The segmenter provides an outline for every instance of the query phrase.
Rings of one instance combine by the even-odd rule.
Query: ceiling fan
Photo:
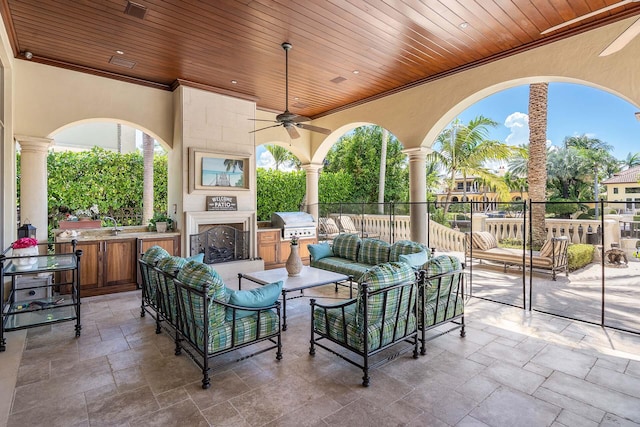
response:
[[[286,72],[285,76],[286,80],[285,93],[285,110],[276,116],[276,120],[251,119],[255,121],[262,121],[271,122],[276,124],[252,131],[250,133],[256,132],[274,127],[283,126],[287,131],[290,137],[293,139],[299,138],[300,136],[296,128],[299,128],[328,135],[331,133],[331,130],[303,123],[312,120],[310,118],[292,113],[288,110],[289,89],[288,84],[288,53],[292,48],[292,44],[285,42],[281,45],[285,52],[285,58]]]
[[[608,45],[599,55],[601,57],[610,55],[622,49],[623,48],[640,33],[640,18],[629,27]],[[541,36],[573,24],[580,21],[628,4],[635,2],[639,2],[640,0],[623,0],[570,20],[550,28],[541,32]]]

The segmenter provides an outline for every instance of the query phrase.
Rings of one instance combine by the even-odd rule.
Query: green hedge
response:
[[[586,266],[592,262],[594,257],[595,249],[594,245],[584,244],[571,244],[568,248],[568,265],[569,271],[574,271]]]
[[[284,171],[257,168],[257,215],[258,221],[269,221],[273,212],[284,212],[299,211],[303,204],[306,190],[306,173],[302,171],[282,172]],[[347,202],[351,201],[354,191],[355,184],[352,176],[344,172],[344,171],[333,173],[322,172],[319,176],[319,200],[320,204]]]

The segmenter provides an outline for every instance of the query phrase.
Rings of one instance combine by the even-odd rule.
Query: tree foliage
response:
[[[306,175],[304,171],[285,172],[277,170],[268,170],[261,168],[257,168],[257,217],[259,221],[269,221],[273,212],[282,212],[299,211],[304,199],[306,188]]]
[[[48,212],[57,212],[62,205],[72,211],[84,209],[96,204],[102,213],[111,209],[134,208],[142,212],[143,182],[144,165],[142,152],[122,154],[95,147],[91,151],[75,152],[50,152],[47,157],[48,181]],[[154,155],[154,211],[167,211],[167,155]],[[18,197],[21,170],[18,166]],[[20,165],[19,156],[16,164]]]
[[[326,156],[325,172],[335,172],[344,171],[353,177],[355,187],[350,201],[360,203],[378,203],[378,190],[381,148],[382,144],[382,129],[378,126],[362,126],[342,137],[332,148]],[[387,148],[385,190],[385,202],[403,202],[408,201],[409,174],[407,166],[406,155],[402,153],[402,144],[391,134]]]

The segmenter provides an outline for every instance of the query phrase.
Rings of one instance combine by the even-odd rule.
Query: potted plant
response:
[[[152,231],[162,232],[166,232],[167,230],[171,230],[173,225],[173,221],[170,216],[165,213],[155,213],[153,217],[149,222],[149,229]]]

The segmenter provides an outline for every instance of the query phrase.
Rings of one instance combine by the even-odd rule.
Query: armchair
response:
[[[457,329],[460,329],[460,337],[466,337],[464,318],[464,277],[463,266],[458,258],[447,255],[439,255],[429,260],[418,273],[419,278],[418,328],[420,333],[419,338],[421,345],[421,354],[426,355],[426,342]],[[428,338],[425,333],[431,329],[449,322],[453,323],[452,327]]]
[[[311,328],[310,355],[315,356],[315,346],[323,348],[363,370],[362,384],[366,387],[370,384],[369,370],[389,361],[413,348],[413,357],[418,358],[417,320],[416,315],[417,289],[416,276],[412,268],[407,263],[384,263],[376,266],[363,275],[363,281],[360,285],[357,297],[340,304],[330,305],[318,304],[315,299],[311,299]],[[413,344],[371,365],[370,358],[376,354],[405,340]]]

